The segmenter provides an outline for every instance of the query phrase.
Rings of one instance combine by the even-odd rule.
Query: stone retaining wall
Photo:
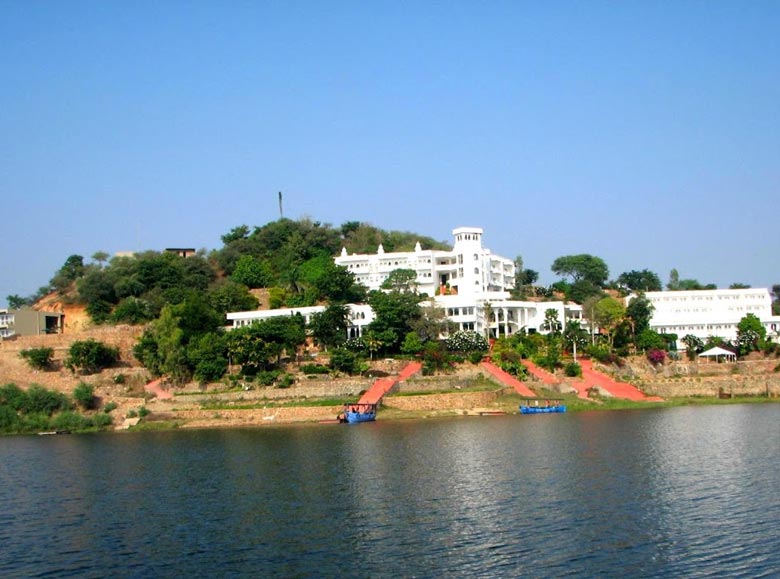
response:
[[[768,391],[770,396],[780,396],[780,376],[775,375],[765,376],[737,376],[733,375],[726,377],[674,379],[654,381],[650,380],[638,383],[637,386],[648,395],[656,395],[665,398],[696,396],[702,396],[717,397],[720,391],[738,396],[766,396]]]
[[[257,426],[296,422],[313,422],[327,420],[335,420],[337,415],[344,410],[342,406],[324,406],[322,407],[297,407],[241,410],[237,409],[191,410],[182,410],[171,413],[171,417],[185,420],[185,427],[244,426]]]
[[[409,411],[416,411],[423,410],[427,411],[468,409],[488,406],[496,401],[499,391],[491,392],[473,392],[423,395],[415,396],[388,396],[383,399],[383,407]]]

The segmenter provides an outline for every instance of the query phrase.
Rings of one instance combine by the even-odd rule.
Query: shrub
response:
[[[646,356],[649,362],[654,365],[662,364],[666,358],[666,354],[663,350],[657,349],[653,349],[647,352]]]
[[[289,388],[294,384],[295,380],[293,376],[289,374],[284,374],[279,381],[277,388]]]
[[[125,383],[126,381],[126,375],[121,373],[115,375],[112,380],[113,380],[114,384],[120,385]]]
[[[25,410],[27,407],[27,393],[16,385],[14,384],[7,384],[0,387],[0,405],[8,406],[16,412]]]
[[[272,371],[265,371],[259,372],[256,376],[256,380],[260,385],[265,386],[269,386],[273,385],[276,381],[280,374],[278,370]]]
[[[331,370],[327,367],[322,365],[316,364],[305,364],[301,366],[301,371],[306,375],[311,375],[328,374]]]
[[[93,339],[73,342],[69,350],[69,354],[65,362],[65,366],[72,371],[88,374],[94,373],[111,366],[119,360],[119,352],[117,348],[111,347]]]
[[[32,369],[39,370],[47,370],[52,366],[53,348],[43,347],[39,348],[35,348],[25,349],[20,352],[20,356],[24,359]]]
[[[113,424],[113,420],[111,416],[105,413],[101,414],[99,413],[94,416],[93,420],[96,427],[101,428],[105,428]]]
[[[96,399],[94,395],[94,387],[81,381],[73,391],[73,398],[79,406],[87,410],[95,408],[96,403]]]
[[[70,409],[70,404],[66,396],[58,392],[46,389],[39,385],[33,385],[27,390],[26,397],[26,404],[21,410],[27,414],[42,414],[50,417],[56,411]]]
[[[473,352],[469,354],[468,358],[471,363],[476,365],[483,361],[484,356],[484,352]]]
[[[345,344],[345,348],[337,348],[332,350],[330,356],[330,367],[334,370],[346,373],[351,375],[360,372],[361,363],[361,357],[356,353],[347,349]]]
[[[94,424],[92,420],[80,414],[68,410],[60,413],[52,419],[51,424],[52,427],[57,430],[83,430],[92,427]]]
[[[138,416],[142,418],[148,416],[151,412],[149,409],[144,406],[142,406],[138,411]]]
[[[564,372],[567,377],[582,377],[582,370],[580,364],[574,361],[567,363],[564,367]]]
[[[446,339],[446,346],[449,351],[458,352],[487,352],[490,346],[484,336],[473,331],[458,331]]]
[[[20,422],[18,414],[11,406],[4,404],[0,404],[0,432],[13,432],[18,430]]]
[[[112,401],[106,404],[103,409],[103,412],[107,414],[111,412],[117,408],[117,403]]]

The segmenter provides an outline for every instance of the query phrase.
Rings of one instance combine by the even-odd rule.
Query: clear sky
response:
[[[673,266],[684,277],[724,287],[735,281],[763,287],[780,282],[780,252],[777,248],[780,189],[780,1],[634,1],[304,2],[91,1],[41,2],[0,0],[0,195],[2,210],[0,305],[8,294],[30,295],[47,282],[69,255],[182,246],[219,248],[220,236],[239,224],[261,225],[278,218],[277,191],[284,191],[285,217],[307,217],[336,225],[352,219],[450,241],[453,227],[483,226],[487,247],[511,259],[518,255],[548,283],[556,280],[549,267],[557,256],[588,252],[606,260],[613,279],[626,270],[650,268],[666,282]]]

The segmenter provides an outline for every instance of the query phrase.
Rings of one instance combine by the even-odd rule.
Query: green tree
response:
[[[406,355],[415,355],[420,353],[423,349],[424,345],[418,334],[413,331],[407,334],[401,346],[401,352]]]
[[[617,280],[618,284],[632,291],[662,291],[662,282],[657,274],[647,269],[640,270],[642,271],[632,270],[621,274]]]
[[[258,309],[259,303],[258,299],[250,293],[247,286],[226,279],[217,281],[209,290],[208,295],[208,302],[213,309],[219,314],[224,315],[230,312],[247,311]]]
[[[109,258],[109,254],[103,251],[96,251],[92,256],[93,260],[98,263],[99,267],[102,268],[105,262],[107,262]]]
[[[630,300],[625,312],[626,318],[629,323],[631,328],[632,338],[636,344],[636,337],[650,328],[650,323],[655,309],[653,304],[646,297],[644,293],[640,292]]]
[[[84,274],[85,269],[83,257],[75,254],[68,257],[63,265],[51,280],[51,286],[57,291],[61,293],[68,289],[70,285]]]
[[[26,306],[31,305],[31,301],[29,298],[25,298],[15,294],[7,296],[8,309],[13,310],[18,310],[23,308]]]
[[[558,310],[551,308],[545,309],[545,318],[540,327],[541,330],[553,336],[558,336],[561,332],[562,326],[559,320],[559,315]]]
[[[243,255],[238,260],[230,279],[236,283],[244,285],[250,288],[264,288],[269,286],[273,280],[273,275],[268,263],[262,261],[250,255]]]
[[[736,283],[732,283],[729,287],[729,289],[748,289],[752,287],[748,284],[741,283],[735,282]]]
[[[325,265],[314,279],[312,285],[317,294],[317,300],[325,300],[333,304],[360,303],[366,299],[366,288],[357,282],[354,274],[344,267],[336,265],[328,255]]]
[[[387,278],[381,285],[382,289],[389,290],[393,292],[406,293],[417,293],[419,285],[417,281],[417,275],[415,271],[411,269],[396,269],[391,271]]]
[[[646,328],[637,335],[635,341],[637,349],[646,352],[652,350],[664,350],[668,347],[666,341],[662,335],[655,331],[648,328]]]
[[[587,254],[562,256],[556,259],[551,266],[551,270],[558,275],[567,276],[571,277],[573,282],[586,281],[595,286],[600,288],[604,286],[609,276],[609,271],[605,262],[600,258]]]
[[[580,322],[575,320],[567,323],[563,332],[563,337],[564,343],[571,346],[574,352],[583,350],[587,346],[589,338],[587,331],[581,326]]]
[[[154,312],[151,304],[146,300],[130,296],[124,299],[116,305],[108,319],[114,323],[122,323],[134,325],[142,324],[150,321],[155,318]]]
[[[697,354],[702,352],[704,348],[704,343],[701,339],[696,336],[691,334],[687,334],[687,335],[683,337],[681,341],[686,345],[686,352],[688,359],[692,361],[696,359]]]
[[[667,289],[671,291],[680,291],[680,279],[678,270],[674,267],[670,272],[669,278],[669,282],[667,284]]]
[[[372,291],[369,295],[368,301],[374,312],[375,320],[369,324],[368,329],[376,340],[382,343],[383,350],[391,352],[399,352],[400,345],[407,333],[414,330],[413,325],[421,316],[421,309],[419,305],[420,297],[415,293]]]
[[[596,302],[594,311],[595,315],[595,320],[599,327],[606,329],[610,340],[610,345],[614,344],[615,332],[620,324],[623,320],[625,313],[625,308],[619,300],[611,297],[605,297]]]
[[[418,336],[422,342],[434,341],[438,340],[440,336],[446,336],[457,330],[457,325],[448,318],[444,309],[436,306],[433,297],[427,301],[421,304],[419,317],[412,319],[409,324],[412,329]]]
[[[186,354],[189,365],[193,370],[193,377],[202,384],[219,381],[228,369],[227,348],[227,342],[225,336],[219,333],[207,333],[198,336],[189,342]]]
[[[310,318],[309,328],[315,341],[326,349],[339,346],[346,341],[347,330],[349,323],[350,310],[347,306],[339,304],[332,304],[323,311],[312,314]]]
[[[763,346],[766,336],[766,329],[759,318],[751,313],[747,313],[740,321],[737,326],[737,343],[740,355],[743,356],[753,351],[760,350]]]

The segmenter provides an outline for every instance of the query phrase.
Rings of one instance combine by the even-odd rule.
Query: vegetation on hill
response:
[[[96,252],[89,263],[76,254],[69,257],[39,294],[57,290],[64,298],[83,304],[95,323],[149,324],[134,350],[134,355],[154,376],[166,376],[175,383],[218,381],[233,367],[247,380],[257,379],[261,384],[290,383],[282,374],[282,358],[296,359],[307,335],[330,354],[331,371],[361,372],[368,357],[401,354],[423,358],[427,372],[445,370],[454,358],[480,358],[486,349],[476,334],[448,341],[439,341],[439,335],[456,335],[450,321],[417,290],[414,271],[400,270],[393,272],[380,291],[367,291],[346,268],[335,265],[333,258],[344,248],[350,253],[375,253],[380,243],[386,251],[412,251],[418,242],[426,249],[448,249],[447,245],[412,233],[388,231],[355,221],[335,227],[307,219],[281,219],[258,227],[238,226],[222,236],[223,247],[208,253],[201,251],[187,259],[174,253],[147,251],[128,257],[109,258],[105,252]],[[546,336],[518,336],[499,344],[497,361],[507,369],[522,373],[520,359],[531,356],[541,365],[555,371],[572,349],[586,350],[595,358],[609,361],[632,352],[645,352],[654,363],[677,355],[673,351],[676,335],[659,335],[648,327],[654,309],[642,292],[661,290],[660,276],[647,269],[628,270],[609,282],[609,268],[603,259],[586,253],[557,257],[550,269],[562,278],[548,287],[537,287],[538,273],[525,267],[521,256],[516,257],[515,299],[565,299],[582,304],[584,317],[602,330],[598,336],[589,336],[575,323],[564,328],[555,309],[548,309],[542,329]],[[264,288],[268,308],[326,305],[325,311],[312,317],[307,328],[300,316],[267,320],[226,334],[222,330],[227,312],[255,309],[261,304],[249,290]],[[67,366],[84,374],[114,361],[109,352],[85,342],[66,361]],[[361,339],[347,341],[348,313],[346,303],[369,303],[376,316]],[[759,325],[746,321],[733,348],[741,354],[769,348]],[[705,289],[715,286],[681,278],[673,268],[667,286],[668,290]],[[51,363],[51,352],[31,350],[22,354],[33,368],[46,369]],[[8,297],[12,307],[27,304],[34,298]],[[707,345],[690,340],[689,357]],[[780,285],[772,287],[776,307],[780,310]],[[630,293],[639,295],[626,306],[622,298]],[[575,376],[578,369],[570,364],[565,371]]]

